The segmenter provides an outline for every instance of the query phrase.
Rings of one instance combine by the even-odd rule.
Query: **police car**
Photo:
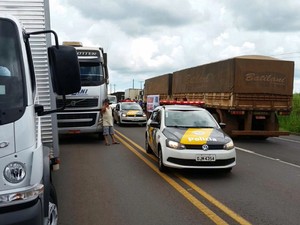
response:
[[[115,122],[119,125],[130,124],[137,124],[142,126],[146,126],[147,119],[146,115],[139,104],[133,101],[124,101],[118,103],[113,111],[113,115],[114,121]]]
[[[229,172],[236,164],[236,152],[234,144],[231,138],[223,132],[220,126],[209,112],[203,108],[195,106],[183,105],[166,105],[157,107],[152,113],[146,125],[145,146],[147,153],[154,153],[158,158],[158,167],[161,172],[165,171],[167,167],[178,168],[205,168],[222,169]],[[225,127],[225,124],[220,125]]]

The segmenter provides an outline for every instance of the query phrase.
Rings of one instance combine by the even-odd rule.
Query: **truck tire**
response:
[[[98,135],[98,139],[100,140],[104,140],[104,137],[103,132],[99,132]]]
[[[58,204],[56,191],[52,183],[51,182],[50,189],[49,207],[48,221],[48,225],[57,225],[58,223]]]

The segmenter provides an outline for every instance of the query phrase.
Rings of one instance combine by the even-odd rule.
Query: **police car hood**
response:
[[[212,145],[220,145],[225,144],[231,141],[230,137],[225,134],[220,128],[184,128],[166,127],[163,132],[163,133],[168,139],[173,140],[179,142],[184,145],[205,145],[203,144]]]
[[[122,113],[124,113],[128,116],[133,115],[143,115],[143,111],[139,110],[133,110],[135,109],[131,110],[122,110]]]

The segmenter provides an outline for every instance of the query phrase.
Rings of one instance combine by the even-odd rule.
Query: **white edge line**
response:
[[[298,168],[300,168],[300,165],[295,164],[280,160],[281,159],[278,159],[270,157],[257,153],[253,151],[242,148],[236,146],[235,148],[238,150],[251,154],[253,154],[259,156],[263,158],[269,159],[271,160],[280,162],[284,164],[292,166]]]
[[[298,143],[299,145],[300,141],[289,139],[278,137],[272,137],[275,139],[283,140],[284,141]]]

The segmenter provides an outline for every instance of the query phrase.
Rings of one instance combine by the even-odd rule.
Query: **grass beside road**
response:
[[[289,131],[291,132],[300,133],[300,93],[298,93],[293,95],[293,108],[291,114],[288,116],[278,116],[279,121],[280,129]]]

